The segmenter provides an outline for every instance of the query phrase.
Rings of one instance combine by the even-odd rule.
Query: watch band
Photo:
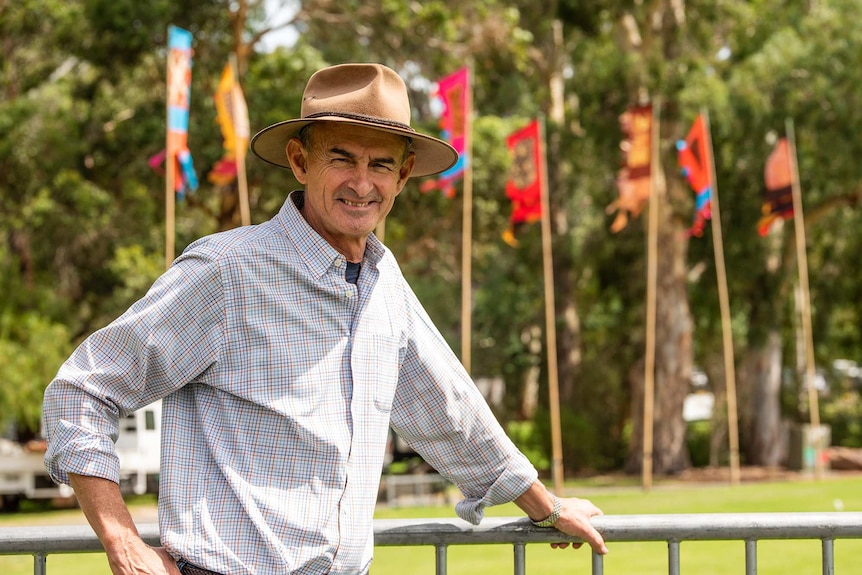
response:
[[[560,517],[562,509],[562,503],[559,497],[555,495],[553,497],[553,510],[548,517],[540,521],[531,521],[535,526],[542,527],[551,527]]]

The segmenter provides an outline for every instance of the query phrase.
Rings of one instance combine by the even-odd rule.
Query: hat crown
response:
[[[410,130],[411,112],[406,86],[401,77],[388,67],[378,64],[344,64],[322,69],[311,76],[304,91],[301,106],[301,118],[324,118],[325,116],[350,117],[383,124],[399,124],[402,128]]]
[[[458,153],[452,145],[438,138],[421,133],[411,128],[411,108],[406,85],[395,71],[381,64],[367,63],[349,63],[325,68],[314,73],[309,79],[303,94],[300,118],[281,121],[262,129],[251,139],[250,148],[262,160],[274,165],[287,168],[291,167],[285,152],[289,140],[297,136],[304,127],[317,122],[338,122],[403,136],[411,140],[415,161],[411,177],[427,176],[442,172],[457,164]]]

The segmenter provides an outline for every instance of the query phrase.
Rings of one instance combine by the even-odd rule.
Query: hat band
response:
[[[397,121],[384,119],[376,117],[340,112],[320,112],[307,115],[302,119],[311,119],[330,116],[334,116],[363,122],[379,124],[412,132],[416,131],[410,126]]]

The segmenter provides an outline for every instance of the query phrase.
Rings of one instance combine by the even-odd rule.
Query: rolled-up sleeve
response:
[[[96,476],[118,482],[120,471],[114,444],[118,436],[120,418],[157,400],[197,378],[217,361],[223,338],[223,298],[218,265],[199,255],[185,254],[154,284],[147,294],[114,322],[94,333],[82,343],[62,366],[46,390],[43,405],[43,428],[48,444],[45,460],[46,468],[55,482],[68,483],[68,473]]]
[[[513,501],[527,490],[537,478],[537,471],[507,436],[473,382],[410,290],[407,299],[406,345],[392,411],[391,425],[400,436],[442,475],[459,487],[465,498],[455,506],[458,517],[477,525],[483,517],[485,507]]]

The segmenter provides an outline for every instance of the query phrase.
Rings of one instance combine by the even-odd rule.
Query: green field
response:
[[[592,500],[608,514],[627,514],[758,512],[862,511],[862,477],[843,477],[789,482],[750,483],[739,486],[658,485],[647,493],[636,487],[569,487],[570,494],[577,492]],[[821,574],[820,542],[815,540],[796,541],[763,541],[758,544],[758,575]],[[686,575],[743,574],[745,563],[743,542],[684,542],[681,546],[681,572]],[[608,575],[650,575],[667,573],[667,544],[660,543],[612,543],[603,568]],[[448,553],[448,573],[452,575],[502,575],[513,572],[512,546],[507,545],[449,546]],[[434,548],[427,547],[378,547],[372,575],[434,574]],[[590,574],[590,553],[586,550],[554,550],[546,545],[529,545],[527,549],[527,573],[538,574],[555,573]],[[97,554],[53,555],[48,558],[49,575],[93,575],[109,573],[104,557]],[[838,540],[835,544],[835,573],[841,575],[862,573],[862,540]],[[0,526],[40,523],[66,524],[80,522],[80,511],[61,511],[0,516]],[[379,509],[378,518],[430,517],[453,517],[455,512],[449,507],[424,507],[404,509]],[[31,557],[0,557],[0,572],[4,575],[30,575],[33,571]],[[518,508],[509,505],[487,510],[489,516],[518,516]]]

